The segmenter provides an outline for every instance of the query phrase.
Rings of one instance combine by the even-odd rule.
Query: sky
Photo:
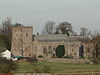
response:
[[[62,22],[66,22],[64,21],[71,23],[73,27],[74,31],[76,31],[78,34],[80,31],[80,27],[85,27],[92,31],[94,31],[95,30],[100,32],[100,0],[0,0],[0,25],[5,18],[6,20],[6,17],[11,17],[12,19],[12,23],[20,23],[26,26],[32,26],[33,28],[33,32],[35,35],[38,31],[40,34],[43,29],[43,27],[47,21],[54,21],[58,24]]]

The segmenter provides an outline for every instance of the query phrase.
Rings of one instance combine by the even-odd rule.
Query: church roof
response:
[[[83,38],[80,36],[68,36],[65,34],[57,34],[53,35],[35,35],[34,37],[34,41],[45,42],[62,42],[60,41],[68,42],[69,41],[70,42],[79,41],[78,38]]]

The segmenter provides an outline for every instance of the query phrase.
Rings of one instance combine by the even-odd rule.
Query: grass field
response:
[[[52,62],[37,62],[33,63],[23,62],[18,62],[18,67],[17,72],[33,72],[34,68],[35,70],[40,69],[45,66],[42,65],[46,65],[47,67],[46,66],[47,70],[49,66],[49,69],[50,67],[49,72],[68,72],[73,71],[71,72],[78,71],[100,71],[100,64],[92,65],[94,64],[76,64],[66,63],[62,63],[54,62],[56,63]],[[37,67],[38,67],[38,68],[37,69]]]

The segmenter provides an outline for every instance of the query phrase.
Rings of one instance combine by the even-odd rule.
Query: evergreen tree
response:
[[[59,45],[56,49],[56,55],[58,58],[62,58],[63,57],[65,53],[65,49],[64,45]]]

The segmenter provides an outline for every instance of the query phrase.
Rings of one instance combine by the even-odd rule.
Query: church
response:
[[[65,34],[59,34],[43,35],[33,35],[33,28],[29,26],[15,25],[17,26],[13,26],[12,29],[12,39],[11,52],[16,56],[31,57],[35,57],[33,56],[39,57],[37,56],[42,56],[46,58],[49,58],[56,57],[56,49],[59,45],[63,45],[65,49],[65,53],[64,56],[73,56],[74,58],[85,57],[86,55],[86,46],[78,39],[84,39],[84,37],[82,36],[68,36]]]

